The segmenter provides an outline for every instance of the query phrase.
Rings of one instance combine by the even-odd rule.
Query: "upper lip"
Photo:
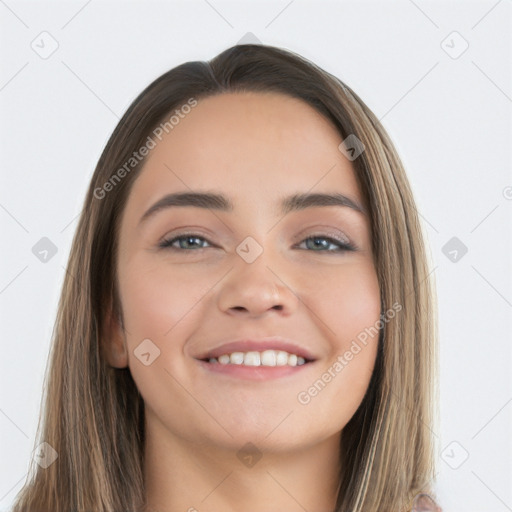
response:
[[[214,347],[215,348],[208,349],[196,356],[196,359],[201,359],[217,358],[222,355],[226,354],[230,354],[234,352],[243,352],[254,351],[261,352],[267,350],[281,350],[302,357],[307,361],[314,361],[316,358],[311,352],[294,341],[283,337],[265,337],[267,338],[253,339],[245,338],[231,341]]]

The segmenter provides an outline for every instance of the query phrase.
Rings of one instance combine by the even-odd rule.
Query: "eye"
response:
[[[164,239],[159,243],[159,247],[164,248],[169,248],[174,250],[187,249],[194,249],[194,245],[192,242],[192,247],[186,246],[192,241],[199,241],[197,240],[207,241],[206,239],[196,234],[183,234],[168,240]],[[204,248],[195,244],[195,249],[200,249]],[[179,242],[179,247],[174,246],[175,242]]]
[[[357,250],[355,246],[349,242],[339,239],[331,237],[325,236],[320,234],[318,235],[313,235],[303,240],[302,244],[303,243],[314,242],[308,246],[313,249],[313,252],[334,252],[353,251]],[[338,246],[334,249],[329,249],[330,246]]]
[[[356,247],[349,242],[339,239],[322,235],[312,235],[302,241],[300,245],[306,243],[307,248],[315,252],[332,252],[355,251]],[[164,239],[159,243],[159,247],[164,248],[168,248],[174,250],[199,250],[207,247],[201,245],[201,241],[210,244],[203,236],[191,233],[177,236],[171,239]],[[333,249],[328,247],[336,247]],[[176,241],[179,246],[176,246]],[[307,242],[313,242],[310,244]]]

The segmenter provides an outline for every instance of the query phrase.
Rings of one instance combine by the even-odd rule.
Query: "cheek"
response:
[[[337,340],[331,345],[338,350],[342,350],[353,339],[366,329],[377,324],[381,313],[380,289],[375,269],[372,263],[367,261],[358,261],[333,269],[329,269],[320,275],[305,277],[311,282],[304,284],[304,289],[316,291],[305,297],[307,303],[324,323],[326,337],[332,340]]]
[[[205,276],[192,276],[177,269],[171,270],[169,265],[161,262],[157,265],[142,258],[133,258],[128,265],[120,268],[120,292],[124,315],[130,372],[148,408],[159,411],[163,418],[168,413],[168,397],[172,396],[175,409],[181,410],[190,407],[190,399],[178,383],[186,380],[182,363],[183,347],[192,327],[201,320],[197,316],[201,301],[210,289],[212,280]],[[142,354],[150,353],[145,362]]]
[[[297,398],[309,413],[318,413],[327,408],[333,412],[333,421],[340,425],[345,424],[357,409],[367,390],[374,367],[378,347],[379,333],[379,322],[381,311],[379,282],[373,264],[369,262],[357,262],[332,272],[330,276],[322,275],[318,283],[330,283],[317,288],[317,293],[311,296],[308,305],[320,319],[324,337],[330,341],[329,347],[330,351],[323,366],[319,370],[309,388],[303,389],[301,394]]]
[[[163,343],[171,336],[171,332],[178,323],[193,311],[208,292],[210,279],[195,278],[189,274],[185,275],[177,269],[172,271],[165,264],[149,265],[135,260],[120,273],[121,279],[120,288],[123,308],[126,320],[126,329],[133,341],[145,338],[154,338],[159,343]]]

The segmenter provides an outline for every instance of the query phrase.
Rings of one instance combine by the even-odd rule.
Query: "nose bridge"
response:
[[[275,270],[272,273],[271,269],[277,267],[276,251],[271,249],[268,242],[265,248],[252,237],[248,237],[237,247],[236,251],[240,259],[236,264],[236,271],[241,285],[247,289],[252,288],[256,291],[259,287],[259,294],[263,293],[270,298],[271,296],[277,298],[276,294],[278,287],[277,281],[281,282],[276,275]]]
[[[219,307],[225,311],[236,309],[237,310],[243,309],[258,314],[271,309],[287,310],[294,307],[295,297],[286,284],[286,277],[281,277],[278,262],[277,251],[273,250],[268,247],[264,248],[259,242],[249,236],[240,243],[236,249],[237,257],[234,261],[234,267],[227,277],[221,290],[219,298]]]

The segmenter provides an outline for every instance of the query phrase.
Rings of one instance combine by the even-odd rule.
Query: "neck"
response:
[[[200,445],[172,434],[159,422],[146,422],[146,439],[144,460],[147,512],[238,512],[242,510],[253,512],[283,511],[292,512],[334,512],[339,484],[339,434],[293,452],[279,452],[268,446],[235,450],[205,443]]]

